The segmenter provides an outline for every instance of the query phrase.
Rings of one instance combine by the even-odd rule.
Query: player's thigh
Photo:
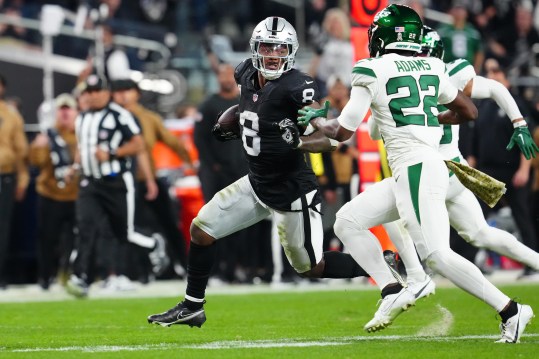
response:
[[[429,160],[402,169],[395,174],[396,180],[395,194],[399,213],[416,245],[419,255],[423,259],[436,250],[449,248],[449,220],[445,202],[448,186],[448,172],[442,160]]]
[[[367,229],[383,223],[391,222],[399,219],[399,215],[396,204],[394,192],[395,180],[391,177],[368,187],[367,189],[347,203],[338,211],[336,217],[347,220],[356,224],[363,229]]]
[[[297,273],[303,273],[314,267],[322,258],[323,236],[323,227],[320,213],[310,208],[306,208],[298,212],[288,212],[274,211],[274,219],[278,231],[279,239],[286,255],[290,263]]]
[[[450,187],[449,192],[451,194],[446,201],[447,208],[449,213],[449,218],[451,226],[456,230],[461,237],[468,241],[474,237],[477,233],[488,225],[485,219],[480,205],[477,199],[472,192],[467,189],[457,179],[450,178]]]
[[[211,236],[217,239],[225,237],[240,230],[248,227],[267,217],[271,213],[265,206],[261,205],[254,193],[246,175],[235,182],[216,193],[212,199],[202,207],[198,214],[193,221],[195,225]]]

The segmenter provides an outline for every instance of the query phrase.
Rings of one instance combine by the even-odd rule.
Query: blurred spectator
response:
[[[130,78],[130,69],[131,71],[130,61],[124,49],[116,46],[113,40],[114,33],[110,24],[102,24],[103,34],[103,43],[104,51],[103,66],[102,70],[104,71],[103,75],[107,81]],[[85,69],[81,73],[78,80],[79,82],[83,81],[91,74],[99,74],[98,66],[101,59],[97,58],[96,50],[94,46],[90,51]]]
[[[145,198],[147,194],[147,182],[144,173],[137,171],[136,178],[136,201],[135,222],[137,226],[144,227],[145,221],[148,225],[148,214],[158,226],[154,232],[163,232],[170,249],[169,253],[176,263],[186,269],[186,254],[185,239],[179,230],[177,217],[169,193],[169,186],[166,180],[157,178],[158,193],[156,198],[149,200]],[[142,128],[142,134],[146,145],[146,149],[150,155],[151,169],[155,176],[156,172],[154,162],[151,155],[155,145],[159,140],[175,152],[182,160],[184,164],[184,170],[192,167],[192,161],[184,144],[180,140],[164,127],[162,119],[158,114],[147,109],[139,103],[140,97],[140,91],[137,83],[131,80],[118,80],[112,83],[112,93],[114,101],[132,113],[138,120]],[[143,209],[150,209],[149,213]]]
[[[18,111],[9,105],[4,101],[7,84],[5,78],[0,73],[0,206],[1,210],[0,221],[0,289],[5,289],[7,285],[6,280],[5,266],[7,257],[10,238],[10,232],[14,203],[16,201],[22,201],[29,182],[29,176],[26,162],[28,151],[28,144],[24,129],[24,121]]]
[[[61,94],[55,99],[56,115],[56,120],[53,128],[48,129],[46,133],[39,133],[30,145],[30,163],[39,168],[40,173],[37,179],[36,188],[38,195],[38,237],[37,246],[38,268],[38,282],[43,289],[48,289],[55,277],[57,269],[61,281],[67,280],[68,262],[74,241],[76,222],[75,202],[78,195],[78,180],[74,180],[68,183],[64,181],[65,172],[73,163],[77,145],[75,133],[75,119],[78,113],[75,98],[68,94]]]
[[[441,25],[438,31],[445,45],[445,51],[444,62],[447,63],[460,58],[465,59],[473,65],[477,73],[479,73],[484,59],[484,55],[481,42],[481,35],[468,21],[468,10],[466,1],[460,0],[454,0],[450,12],[453,19],[453,24]]]
[[[467,159],[471,166],[475,167],[501,181],[506,183],[507,191],[501,201],[493,210],[499,209],[504,203],[509,205],[522,238],[523,243],[533,250],[538,251],[536,232],[532,220],[530,205],[530,175],[531,161],[526,159],[516,147],[507,152],[506,147],[513,133],[513,125],[493,100],[488,99],[480,102],[478,106],[479,116],[475,122],[472,138],[472,155]],[[488,58],[485,64],[485,70],[488,78],[493,79],[501,83],[509,89],[510,83],[497,60]],[[513,96],[526,121],[532,126],[533,122],[528,117],[529,110],[521,97],[513,92]],[[535,274],[530,268],[526,268],[522,276],[526,277]],[[486,218],[493,211],[489,208],[483,206]]]
[[[517,75],[527,75],[531,54],[532,45],[539,43],[539,33],[533,26],[533,14],[531,4],[527,5],[520,4],[516,7],[514,24],[501,28],[494,34],[494,38],[489,43],[490,50],[499,62],[510,71],[518,68]]]
[[[308,71],[316,80],[323,96],[327,93],[326,87],[326,83],[331,75],[337,75],[346,86],[350,86],[352,69],[354,64],[354,48],[350,41],[350,22],[346,13],[341,8],[334,8],[327,11],[323,22],[323,32],[319,38],[316,53],[312,60]]]
[[[0,24],[0,37],[7,37],[15,40],[26,41],[27,30],[24,27],[15,25],[7,24]],[[21,11],[19,6],[14,5],[10,5],[2,9],[2,14],[8,17],[12,20],[20,20],[22,16]]]

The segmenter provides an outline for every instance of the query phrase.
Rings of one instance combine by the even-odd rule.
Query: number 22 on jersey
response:
[[[410,125],[429,126],[439,126],[438,119],[432,112],[432,108],[437,106],[439,85],[439,77],[435,75],[421,75],[417,81],[412,75],[389,78],[386,84],[386,92],[388,96],[398,94],[400,89],[408,89],[409,93],[408,96],[393,98],[388,105],[397,127]],[[419,107],[423,103],[423,110],[413,112],[414,109]]]

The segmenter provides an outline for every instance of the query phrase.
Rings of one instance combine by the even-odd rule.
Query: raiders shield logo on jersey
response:
[[[253,102],[256,102],[258,98],[258,95],[257,94],[253,94]]]

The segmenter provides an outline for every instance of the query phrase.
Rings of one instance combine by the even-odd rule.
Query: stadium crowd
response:
[[[248,53],[247,45],[254,26],[267,16],[281,16],[298,26],[293,8],[273,1],[179,1],[131,2],[118,0],[46,1],[74,12],[83,4],[93,9],[105,4],[109,9],[96,24],[102,25],[105,63],[103,74],[96,70],[97,54],[92,40],[60,35],[53,45],[55,54],[86,60],[86,67],[73,82],[73,92],[56,95],[54,124],[39,133],[24,130],[24,123],[36,123],[25,110],[25,94],[12,94],[0,67],[0,291],[10,284],[36,282],[46,291],[56,280],[64,285],[82,278],[84,282],[71,287],[73,295],[86,295],[87,284],[99,279],[110,290],[133,290],[133,281],[145,283],[156,278],[184,278],[189,239],[178,229],[191,223],[179,223],[187,205],[177,198],[172,177],[157,172],[153,149],[159,140],[182,160],[181,176],[199,176],[203,202],[209,202],[214,194],[248,172],[239,140],[220,144],[210,133],[218,114],[240,100],[232,71],[238,64],[225,55],[236,52]],[[539,146],[539,5],[537,1],[449,0],[444,1],[410,0],[406,1],[381,1],[380,9],[389,3],[408,4],[424,17],[424,22],[438,31],[445,48],[444,62],[465,58],[477,73],[500,82],[511,91]],[[483,207],[490,225],[509,231],[534,251],[539,251],[539,159],[523,159],[515,147],[507,157],[505,147],[513,130],[509,120],[492,131],[488,120],[495,116],[506,119],[492,100],[479,100],[479,120],[460,127],[460,150],[472,165],[508,183],[510,189],[494,209]],[[300,52],[308,55],[298,65],[316,81],[322,94],[331,101],[330,118],[336,118],[349,99],[352,67],[367,51],[357,49],[351,41],[353,29],[366,33],[367,29],[353,11],[361,1],[304,0],[305,43],[300,43]],[[158,113],[155,96],[144,96],[145,90],[129,77],[130,70],[147,71],[156,60],[147,52],[114,46],[113,35],[124,35],[164,42],[175,58],[196,58],[209,80],[202,93],[187,88],[187,97],[174,106],[179,110],[193,110],[174,117],[190,119],[194,127],[195,156],[183,140],[171,133],[162,120],[172,113]],[[250,283],[299,280],[278,246],[272,245],[272,237],[278,236],[269,219],[234,235],[234,240],[218,241],[219,256],[211,278],[228,283]],[[354,136],[331,153],[308,155],[323,193],[324,250],[344,250],[332,229],[336,211],[361,189],[359,136]],[[102,109],[112,99],[115,103],[101,115],[106,117],[109,111],[118,115],[109,128],[79,129],[104,145],[90,155],[84,149],[86,139],[75,136],[76,118],[93,109]],[[452,231],[452,249],[476,263],[485,274],[497,268],[522,268],[519,264],[467,244]],[[0,53],[7,43],[36,49],[42,46],[40,31],[0,21]],[[44,2],[29,0],[0,0],[0,13],[12,19],[23,18],[38,19]],[[520,277],[539,281],[539,272],[526,265]],[[119,190],[132,193],[123,206],[111,195]],[[136,177],[127,185],[114,182],[131,171]],[[70,278],[82,255],[85,259],[84,271]],[[117,222],[127,223],[129,234],[116,230]],[[94,209],[94,200],[108,208],[102,214]],[[117,129],[123,134],[121,141],[107,132]],[[219,36],[223,35],[229,48],[220,46]],[[84,202],[84,216],[81,220],[80,204]],[[380,151],[381,167],[386,153]],[[97,22],[84,24],[90,30]]]

